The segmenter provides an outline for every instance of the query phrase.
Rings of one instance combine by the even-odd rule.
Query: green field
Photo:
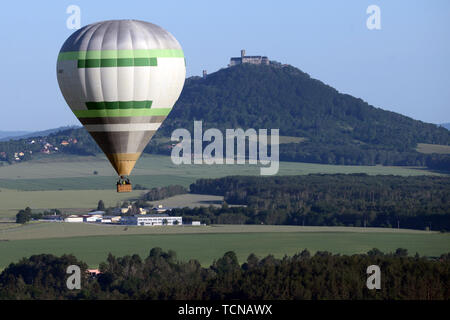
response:
[[[147,256],[150,249],[157,246],[166,250],[171,249],[177,252],[178,258],[183,260],[198,259],[205,267],[229,250],[235,251],[240,262],[244,262],[251,252],[261,257],[271,254],[277,257],[296,254],[306,248],[312,252],[325,250],[335,253],[347,254],[364,253],[375,247],[385,252],[391,252],[400,247],[408,249],[409,253],[430,256],[437,256],[450,250],[450,235],[446,234],[408,230],[355,228],[264,226],[220,226],[198,227],[171,227],[169,232],[151,227],[129,227],[126,232],[122,226],[110,230],[110,226],[94,226],[112,234],[97,236],[69,236],[81,230],[67,230],[65,237],[51,238],[51,232],[47,234],[48,239],[6,240],[8,233],[18,235],[17,231],[3,227],[0,232],[0,269],[23,257],[41,253],[50,253],[58,255],[71,253],[92,267],[97,267],[100,262],[105,261],[109,252],[118,256],[137,253],[143,257]],[[21,234],[33,233],[34,225],[31,229],[22,229]],[[54,223],[54,228],[69,224]],[[36,235],[42,236],[42,229]],[[84,228],[81,224],[75,228]],[[132,229],[132,234],[126,234]],[[123,235],[116,235],[119,231]]]
[[[0,183],[4,188],[28,191],[41,190],[60,190],[113,189],[116,178],[116,175],[106,158],[102,156],[96,157],[86,157],[60,158],[37,161],[32,161],[0,167]],[[144,154],[137,163],[132,175],[132,181],[136,184],[140,184],[151,187],[173,184],[179,184],[187,186],[199,178],[216,178],[231,175],[260,175],[259,165],[174,165],[169,156],[149,155]],[[354,166],[330,165],[289,162],[281,162],[278,175],[300,175],[314,173],[366,173],[372,175],[388,175],[388,174],[409,176],[414,175],[438,175],[422,168],[374,166]],[[92,174],[97,170],[97,175]]]
[[[96,209],[99,199],[103,200],[106,206],[116,206],[117,202],[131,198],[137,198],[144,191],[134,191],[130,193],[116,193],[115,190],[74,190],[52,191],[21,191],[5,189],[0,189],[0,217],[7,218],[5,217],[13,218],[18,211],[28,206],[33,209],[50,209],[54,208],[63,209],[77,208],[90,209]]]
[[[13,217],[19,209],[29,206],[33,209],[68,208],[80,208],[91,209],[96,207],[98,200],[103,200],[107,206],[114,206],[118,202],[129,198],[133,199],[139,196],[143,191],[135,191],[130,194],[116,194],[115,189],[116,175],[106,158],[100,155],[95,157],[59,156],[48,158],[42,157],[38,160],[0,167],[0,217]],[[230,175],[260,175],[259,166],[253,165],[174,165],[169,156],[149,155],[143,155],[138,162],[131,178],[134,184],[139,184],[148,188],[177,184],[187,187],[196,180],[200,178],[217,178]],[[439,175],[421,168],[370,166],[346,166],[285,162],[281,162],[278,175],[301,175],[313,173],[360,173],[388,175],[388,174],[409,176],[414,175]]]
[[[24,225],[13,223],[0,223],[0,241],[30,240],[35,239],[62,238],[74,237],[103,236],[141,235],[143,234],[150,235],[193,234],[202,234],[219,233],[223,234],[232,233],[266,233],[275,232],[279,233],[288,232],[318,232],[322,233],[329,232],[376,233],[415,234],[428,235],[438,233],[420,230],[385,228],[336,227],[304,226],[274,225],[223,225],[201,226],[157,226],[149,227],[135,226],[105,225],[89,223],[65,223],[43,222],[32,222]]]
[[[417,146],[416,150],[421,153],[428,154],[434,153],[441,154],[450,154],[450,146],[444,145],[427,144],[423,143],[419,143]]]

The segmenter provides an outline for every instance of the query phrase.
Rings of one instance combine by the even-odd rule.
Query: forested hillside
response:
[[[426,165],[432,156],[415,151],[417,143],[424,143],[450,145],[450,131],[445,128],[415,120],[399,114],[373,107],[364,101],[338,91],[294,67],[286,65],[256,65],[244,64],[223,69],[209,75],[205,78],[195,77],[187,79],[183,92],[170,114],[144,152],[169,154],[171,142],[167,142],[173,130],[180,128],[192,129],[194,120],[202,120],[204,129],[213,127],[223,130],[237,128],[264,128],[268,129],[279,128],[282,136],[304,137],[303,142],[280,144],[280,160],[334,164],[371,165],[379,164],[388,165]],[[84,144],[63,148],[62,152],[87,154],[100,151],[93,140],[87,136],[84,129],[63,131],[49,136],[58,144],[69,136],[82,140]],[[28,146],[30,138],[12,142],[0,142],[0,152],[23,152]],[[10,161],[12,156],[5,156],[0,158]],[[435,156],[438,160],[441,156]]]
[[[193,120],[203,120],[204,128],[215,127],[223,130],[227,128],[280,128],[280,135],[308,138],[305,142],[280,145],[280,160],[338,164],[360,164],[371,165],[375,164],[396,165],[425,165],[427,157],[413,150],[419,142],[450,145],[450,132],[433,124],[424,123],[393,112],[386,111],[372,106],[360,99],[341,93],[291,66],[270,66],[245,64],[221,70],[210,75],[206,79],[200,78],[188,79],[182,94],[170,115],[157,135],[169,137],[172,130],[179,127],[192,128]]]

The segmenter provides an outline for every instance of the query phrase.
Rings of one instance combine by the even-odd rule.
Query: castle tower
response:
[[[245,49],[242,49],[241,52],[241,58],[244,58],[245,56],[245,52],[246,54]]]

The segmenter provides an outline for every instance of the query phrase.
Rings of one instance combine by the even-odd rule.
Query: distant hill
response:
[[[18,132],[10,131],[12,132],[4,131],[0,131],[0,141],[17,140],[24,139],[32,137],[41,137],[50,135],[50,134],[70,129],[72,129],[76,128],[77,129],[82,127],[80,126],[63,126],[57,128],[49,129],[41,131],[36,131],[32,132],[28,131],[16,131]]]
[[[449,130],[450,130],[450,123],[442,123],[444,124],[439,124],[439,126],[443,127]]]
[[[319,163],[357,165],[425,165],[432,155],[421,153],[416,150],[419,143],[427,144],[450,145],[450,131],[437,125],[415,120],[397,113],[377,108],[358,98],[340,92],[296,68],[286,65],[257,65],[244,64],[218,70],[205,78],[195,77],[187,79],[181,95],[170,114],[144,152],[170,154],[170,144],[168,139],[175,128],[183,128],[192,130],[194,120],[202,120],[204,128],[217,128],[223,131],[228,128],[279,128],[281,136],[300,137],[303,139],[284,139],[292,142],[280,144],[280,160]],[[81,143],[61,148],[61,152],[89,154],[100,150],[83,128],[65,130],[48,135],[52,142],[58,143],[69,137],[77,138]],[[3,149],[17,150],[19,144],[0,144],[0,153]]]
[[[0,142],[4,138],[8,139],[17,136],[21,136],[30,133],[30,131],[0,131]]]

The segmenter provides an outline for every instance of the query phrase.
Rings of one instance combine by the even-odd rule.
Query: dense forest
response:
[[[191,193],[222,195],[227,204],[245,205],[241,207],[222,206],[218,208],[173,209],[172,215],[181,215],[189,221],[199,219],[205,223],[256,224],[281,224],[296,225],[378,227],[393,227],[450,231],[450,179],[445,177],[425,176],[408,177],[394,176],[371,176],[364,174],[335,174],[331,175],[311,174],[312,175],[271,177],[235,176],[216,179],[200,179],[190,186]]]
[[[435,154],[428,157],[426,164],[430,169],[434,169],[434,170],[450,172],[450,155],[437,155]]]
[[[280,135],[306,138],[306,142],[280,145],[280,160],[338,164],[372,165],[376,164],[393,165],[425,165],[427,156],[414,151],[418,142],[426,143],[450,145],[450,133],[447,129],[415,120],[399,114],[373,107],[362,100],[339,92],[292,66],[282,67],[244,64],[220,70],[210,75],[205,79],[199,77],[188,79],[181,95],[173,110],[156,136],[170,137],[172,131],[177,128],[192,129],[194,120],[202,120],[205,129],[213,127],[223,130],[227,128],[280,128]],[[159,149],[155,146],[149,145],[149,149]]]
[[[450,254],[442,255],[439,259],[431,260],[417,255],[408,257],[406,249],[397,249],[395,253],[385,254],[375,248],[366,254],[348,255],[333,255],[327,252],[317,252],[313,255],[306,249],[293,256],[286,256],[280,259],[270,255],[262,258],[250,254],[245,262],[240,264],[234,252],[227,252],[208,267],[204,267],[196,260],[182,261],[176,260],[176,253],[172,251],[166,252],[159,248],[153,248],[144,260],[138,255],[118,257],[109,254],[107,261],[100,265],[100,275],[96,277],[88,276],[87,265],[72,255],[58,257],[46,254],[36,255],[11,264],[0,274],[0,299],[98,299],[181,300],[249,300],[348,299],[443,300],[450,300]],[[83,276],[80,290],[68,290],[66,286],[66,270],[69,265],[78,265],[82,271]],[[382,271],[381,290],[369,290],[366,286],[367,275],[366,270],[369,265],[378,265]]]
[[[145,152],[150,153],[170,154],[171,142],[167,142],[173,130],[179,128],[186,128],[192,132],[193,120],[202,120],[204,129],[217,128],[223,130],[233,128],[268,128],[280,128],[280,135],[305,138],[302,143],[280,144],[280,160],[319,163],[353,165],[397,165],[424,166],[433,159],[440,161],[442,156],[423,154],[415,150],[417,143],[424,143],[450,145],[450,131],[443,127],[418,121],[402,115],[374,107],[360,99],[341,93],[298,69],[287,65],[269,66],[245,64],[222,69],[203,78],[193,77],[187,80],[180,98],[152,141],[146,147]],[[71,129],[48,135],[42,142],[59,147],[58,152],[86,155],[100,152],[98,146],[84,129]],[[28,160],[33,156],[25,151],[39,152],[42,148],[43,144],[30,145],[30,138],[14,141],[0,142],[0,160],[14,162],[14,152],[25,152],[21,160]],[[61,141],[75,137],[80,142],[60,147]],[[450,171],[448,165],[439,167]]]
[[[152,188],[142,196],[141,195],[141,200],[148,201],[155,201],[160,200],[177,195],[187,193],[188,191],[185,187],[177,185],[168,185],[170,186]]]

